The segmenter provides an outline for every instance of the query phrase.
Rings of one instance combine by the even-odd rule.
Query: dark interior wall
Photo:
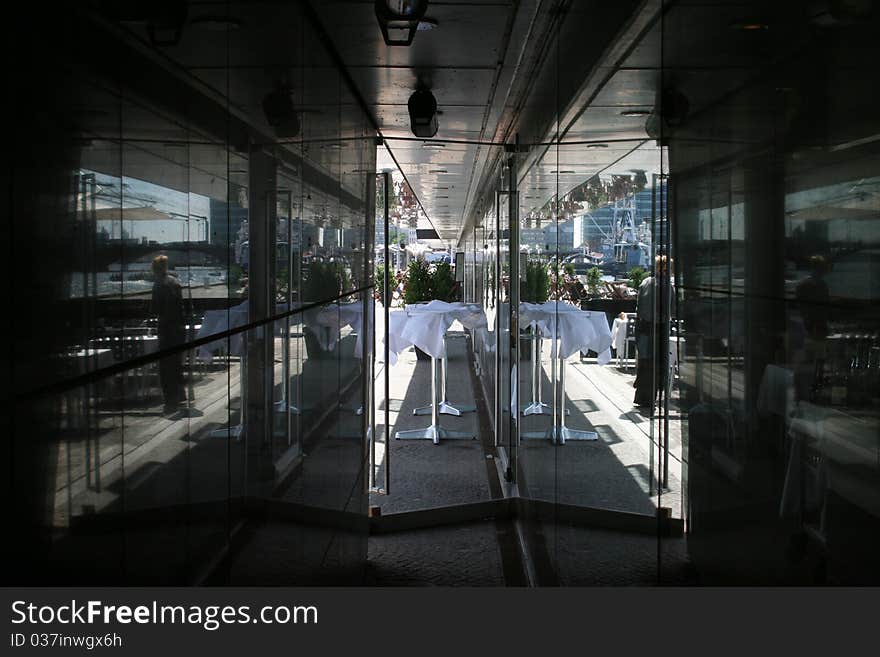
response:
[[[877,121],[870,80],[876,52],[877,8],[850,16],[827,3],[809,13],[803,3],[776,3],[725,10],[714,24],[703,7],[674,4],[664,17],[664,84],[690,99],[688,112],[665,126],[670,153],[677,272],[687,343],[680,384],[687,460],[691,556],[706,583],[876,583],[877,567],[860,546],[877,544],[878,460],[877,394],[858,392],[861,386],[877,387],[866,354],[876,353],[878,322],[876,307],[878,221]],[[693,69],[698,62],[707,72],[719,94],[708,98]],[[693,40],[691,26],[704,24],[703,37]],[[815,272],[815,257],[822,258],[822,272]]]
[[[248,583],[253,572],[240,560],[234,573],[214,566],[250,521],[255,498],[274,496],[303,508],[318,509],[296,530],[301,554],[289,583],[354,582],[366,560],[364,445],[360,439],[332,445],[332,434],[363,433],[363,418],[344,411],[364,398],[363,351],[373,326],[360,317],[340,328],[333,316],[371,300],[373,193],[366,174],[376,167],[372,127],[298,3],[274,27],[273,40],[296,56],[288,74],[296,106],[314,108],[295,139],[282,139],[266,123],[259,100],[270,88],[253,75],[255,104],[233,108],[239,66],[249,71],[247,42],[263,38],[255,21],[245,22],[234,40],[225,30],[201,34],[188,25],[178,46],[151,45],[144,22],[119,22],[90,8],[65,7],[46,14],[20,6],[10,18],[15,37],[7,41],[7,58],[19,62],[9,80],[10,147],[4,168],[4,225],[10,274],[4,371],[8,373],[4,420],[4,488],[11,510],[5,583],[185,584],[203,581]],[[167,253],[172,273],[181,282],[185,337],[168,342],[157,327],[149,270],[152,257]],[[163,368],[170,358],[181,360],[188,404],[169,409],[163,394]],[[250,160],[254,151],[269,163],[270,180],[256,186]],[[315,266],[332,264],[338,285],[319,284]],[[248,234],[256,229],[265,249],[247,255]],[[187,55],[223,76],[213,82]],[[340,513],[350,527],[337,518],[325,528],[322,511]],[[261,356],[260,367],[245,368],[243,354]],[[237,308],[253,326],[235,329]],[[303,452],[324,453],[331,456],[304,462]],[[309,339],[319,334],[326,340],[314,350]],[[218,340],[207,345],[204,336],[217,332]],[[320,144],[342,138],[335,149]]]

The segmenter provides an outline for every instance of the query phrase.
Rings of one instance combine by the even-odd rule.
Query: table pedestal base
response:
[[[549,404],[539,401],[534,401],[523,408],[522,413],[525,416],[534,415],[553,414]],[[565,410],[566,415],[570,415],[571,413],[570,409]]]
[[[425,428],[400,431],[395,433],[395,440],[429,440],[438,445],[441,439],[476,439],[476,435],[473,433],[444,429],[439,424],[440,407],[444,402],[447,406],[447,410],[454,410],[456,415],[460,415],[460,411],[449,405],[445,402],[438,401],[437,375],[437,358],[432,358],[431,365],[431,393],[432,405],[427,407],[432,419],[432,424]],[[419,408],[413,413],[418,415]]]
[[[396,432],[395,437],[396,440],[431,440],[435,444],[439,444],[441,439],[458,439],[475,440],[476,436],[472,433],[459,431],[450,430],[436,425],[432,425],[423,429],[419,429],[400,431]]]
[[[460,416],[463,413],[476,411],[476,405],[465,405],[461,404],[455,405],[448,401],[447,394],[447,378],[448,362],[447,339],[444,334],[444,354],[441,360],[441,388],[443,399],[438,405],[438,413],[456,416]],[[413,409],[413,415],[418,416],[431,415],[433,408],[431,404]]]
[[[460,405],[454,406],[449,402],[445,400],[438,403],[438,413],[456,416],[460,416],[462,413],[475,411],[476,407],[472,405]],[[432,411],[432,406],[428,405],[428,406],[419,407],[413,410],[413,415],[418,416],[431,415]]]
[[[540,401],[533,400],[532,402],[523,408],[522,413],[524,416],[545,414],[550,412],[548,404]]]
[[[521,434],[521,438],[526,439],[537,439],[550,440],[553,444],[562,445],[569,441],[589,441],[598,440],[598,436],[597,432],[571,429],[563,425],[552,427],[546,431],[532,432],[528,432]]]
[[[244,425],[237,425],[230,427],[217,429],[210,432],[209,436],[213,438],[233,438],[236,440],[240,440],[244,433]]]
[[[554,409],[548,412],[541,409],[530,414],[552,413],[554,424],[551,428],[545,431],[525,432],[520,435],[521,439],[540,439],[549,440],[556,445],[563,445],[569,441],[587,441],[598,440],[598,433],[594,431],[576,430],[565,427],[565,417],[570,414],[569,409],[565,408],[565,359],[559,358],[559,373],[558,396],[559,408],[563,410],[560,414]],[[546,406],[540,402],[535,402],[531,405],[539,404]],[[554,362],[554,377],[556,367]]]

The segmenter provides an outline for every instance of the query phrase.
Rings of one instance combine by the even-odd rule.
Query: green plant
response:
[[[537,260],[532,260],[526,263],[525,279],[521,294],[521,301],[533,303],[543,303],[547,301],[549,297],[550,278],[547,265]]]
[[[644,279],[648,276],[648,272],[643,268],[639,266],[631,268],[628,273],[629,283],[629,287],[638,289]]]
[[[309,264],[303,284],[303,300],[313,302],[336,299],[340,296],[343,291],[351,288],[350,276],[343,263],[339,262],[323,262],[315,260]]]
[[[376,297],[382,301],[384,306],[383,294],[384,290],[384,277],[386,268],[384,264],[379,264],[375,266],[374,277],[374,287]],[[393,290],[394,284],[393,280],[388,283]]]
[[[439,262],[434,267],[431,277],[431,298],[443,301],[450,302],[455,301],[456,289],[456,283],[453,271],[450,263],[444,262]]]
[[[596,294],[601,283],[602,271],[597,267],[592,267],[587,272],[586,279],[587,277],[587,285],[588,291],[592,294]]]
[[[244,276],[244,271],[242,267],[236,263],[232,263],[229,267],[228,280],[230,286],[237,286],[241,281]]]
[[[276,298],[280,301],[286,300],[289,288],[288,279],[288,267],[283,267],[276,273]]]
[[[432,287],[431,274],[427,263],[422,259],[415,259],[410,262],[408,267],[405,281],[404,300],[406,304],[412,304],[419,303],[431,300]]]

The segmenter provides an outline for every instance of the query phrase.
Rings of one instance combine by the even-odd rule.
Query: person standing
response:
[[[625,312],[620,312],[618,316],[614,319],[611,331],[612,347],[615,351],[619,367],[623,366],[623,360],[626,349],[627,327],[629,321]]]
[[[152,260],[152,271],[155,278],[152,293],[151,314],[158,316],[158,334],[160,351],[179,346],[185,341],[185,323],[181,285],[178,279],[168,272],[168,257],[160,254]],[[160,383],[163,393],[165,413],[174,413],[186,399],[183,370],[183,351],[162,357],[159,366]]]
[[[667,257],[659,254],[655,259],[654,272],[643,280],[638,289],[635,333],[636,337],[637,361],[634,404],[640,407],[652,407],[658,391],[666,391],[669,375],[669,341],[672,300],[675,293],[671,283],[667,289],[663,289],[662,281],[667,269]]]
[[[797,285],[795,295],[801,314],[805,335],[800,361],[796,366],[795,383],[799,400],[811,400],[822,384],[827,350],[827,337],[829,333],[830,305],[830,293],[828,284],[825,279],[831,268],[829,261],[821,255],[814,255],[809,260],[810,274]]]

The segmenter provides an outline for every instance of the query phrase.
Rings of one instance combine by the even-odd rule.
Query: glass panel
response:
[[[871,110],[870,63],[878,48],[871,35],[877,21],[857,11],[847,20],[826,22],[802,12],[797,2],[750,7],[759,24],[773,27],[753,34],[731,30],[731,21],[743,11],[678,6],[666,15],[665,64],[683,71],[693,62],[715,62],[678,80],[675,92],[690,100],[690,119],[671,135],[670,151],[673,218],[677,227],[684,350],[678,394],[683,408],[681,427],[688,484],[688,545],[693,564],[704,582],[875,584],[880,576],[873,554],[879,544],[876,469],[880,441],[874,373],[878,322],[876,296],[878,231],[876,113]],[[687,37],[696,22],[704,26],[705,44],[695,50]],[[729,552],[730,537],[736,536],[737,556]]]
[[[202,581],[240,518],[245,495],[279,491],[302,464],[302,447],[326,421],[338,432],[362,428],[362,416],[342,410],[364,397],[364,357],[356,348],[373,329],[359,316],[345,324],[349,308],[363,305],[363,290],[372,276],[367,235],[372,228],[363,170],[374,171],[375,145],[364,113],[348,92],[330,57],[297,6],[285,8],[268,23],[262,8],[232,7],[239,30],[205,32],[197,41],[165,46],[161,55],[205,84],[192,85],[148,64],[146,26],[130,24],[112,29],[84,14],[63,12],[44,26],[64,52],[42,51],[65,82],[50,89],[16,76],[12,93],[22,99],[22,132],[46,135],[45,149],[17,141],[11,200],[17,221],[11,247],[18,281],[11,302],[31,322],[17,322],[12,361],[20,400],[11,432],[15,491],[21,491],[21,545],[15,547],[25,583],[51,582],[180,584]],[[339,510],[363,516],[363,435],[311,470],[315,498],[330,498]],[[332,356],[307,366],[308,336],[323,329],[306,310],[265,325],[266,318],[305,302],[303,272],[312,262],[331,263],[341,285],[309,299],[316,310],[330,305]],[[366,536],[355,521],[350,537],[332,532],[297,573],[299,583],[349,575],[364,558]],[[303,121],[300,135],[280,135],[266,122],[260,99],[278,83],[288,89]],[[254,74],[254,40],[289,43],[290,60]],[[106,61],[132,62],[123,78]],[[253,582],[257,574],[234,569],[234,577]],[[223,581],[231,573],[216,572],[212,581]],[[313,408],[330,409],[321,419]]]

